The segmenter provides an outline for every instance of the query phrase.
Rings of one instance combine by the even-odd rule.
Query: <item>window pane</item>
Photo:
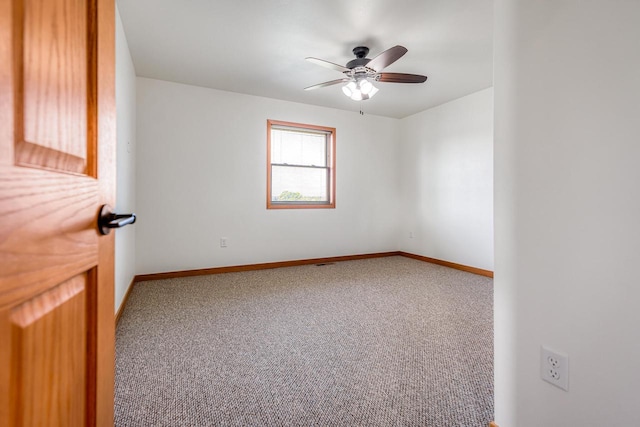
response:
[[[272,129],[271,142],[272,151],[271,156],[272,163],[317,166],[326,166],[327,156],[326,157],[327,135],[324,133],[311,133],[276,129]]]
[[[281,166],[274,166],[272,168],[272,201],[306,202],[328,202],[327,185],[327,168],[312,168]]]

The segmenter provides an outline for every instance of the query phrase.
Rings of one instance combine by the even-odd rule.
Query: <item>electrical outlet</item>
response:
[[[411,230],[409,233],[409,238],[413,239],[414,238],[414,234]]]
[[[542,379],[568,392],[569,363],[568,355],[556,352],[542,345],[541,350],[541,375]]]
[[[226,248],[227,246],[227,240],[229,240],[225,237],[221,237],[220,240],[220,247],[222,248]]]

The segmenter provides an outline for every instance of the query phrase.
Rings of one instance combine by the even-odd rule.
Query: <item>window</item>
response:
[[[335,128],[268,120],[267,129],[267,209],[314,208],[335,208]]]

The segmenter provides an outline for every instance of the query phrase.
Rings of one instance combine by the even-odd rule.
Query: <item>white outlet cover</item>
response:
[[[569,391],[569,360],[568,355],[552,350],[545,346],[541,346],[541,357],[540,361],[541,371],[541,378],[546,381],[566,391]]]

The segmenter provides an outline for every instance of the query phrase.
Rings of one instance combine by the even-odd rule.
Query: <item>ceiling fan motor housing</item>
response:
[[[352,69],[358,67],[362,67],[366,65],[371,60],[365,56],[369,53],[369,47],[359,46],[351,50],[356,57],[356,59],[349,61],[346,65],[346,67]]]

